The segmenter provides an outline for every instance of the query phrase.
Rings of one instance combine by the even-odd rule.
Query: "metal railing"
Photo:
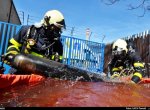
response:
[[[63,59],[63,63],[66,64],[76,67],[86,70],[94,72],[99,72],[99,73],[103,72],[104,56],[104,52],[105,44],[103,43],[98,43],[89,41],[76,38],[74,38],[66,36],[62,36],[61,39],[62,37],[62,41],[64,48]]]

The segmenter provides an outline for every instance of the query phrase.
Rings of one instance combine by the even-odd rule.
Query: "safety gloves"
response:
[[[7,64],[10,65],[12,64],[10,63],[12,63],[15,56],[16,55],[9,53],[11,54],[7,54],[3,55],[2,61]]]

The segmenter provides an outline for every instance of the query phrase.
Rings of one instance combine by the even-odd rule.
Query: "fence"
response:
[[[62,42],[64,47],[63,62],[63,63],[74,66],[75,67],[79,67],[79,68],[94,72],[103,72],[104,55],[104,51],[105,45],[102,43],[98,43],[84,40],[70,37],[62,36]]]
[[[105,45],[102,43],[100,43],[92,42],[80,39],[70,37],[66,36],[62,36],[61,39],[61,41],[63,45],[63,51],[64,49],[63,58],[63,63],[69,65],[83,69],[94,72],[98,72],[99,73],[103,72],[104,56],[104,51]],[[9,39],[13,37],[14,33],[15,35],[21,27],[20,25],[16,25],[3,22],[0,22],[0,55],[1,55],[7,52],[6,51],[8,44]],[[9,66],[5,64],[6,69],[5,73],[8,73],[9,68],[10,68]]]
[[[6,49],[8,45],[8,40],[15,34],[16,34],[21,27],[22,26],[7,23],[3,22],[0,22],[0,55],[4,55],[2,54],[6,53]],[[4,64],[4,68],[5,66],[6,68],[5,74],[6,72],[7,74],[10,67],[8,65]],[[0,63],[1,65],[1,61]]]
[[[3,22],[0,22],[0,55],[4,54],[6,51],[6,49],[8,45],[8,40],[15,34],[16,34],[17,31],[18,33],[18,29],[19,30],[21,26],[7,23]]]
[[[150,31],[145,31],[145,32],[137,34],[124,38],[122,38],[128,41],[133,41],[139,52],[143,62],[146,64],[146,71],[149,77],[150,73],[149,69],[150,67]],[[104,66],[104,72],[107,73],[107,68],[109,60],[110,62],[111,52],[111,45],[113,44],[107,44],[105,50],[104,56],[105,55],[104,63],[105,61]]]

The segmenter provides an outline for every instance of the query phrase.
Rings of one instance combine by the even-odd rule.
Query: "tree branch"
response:
[[[119,2],[120,0],[105,0],[106,2],[104,2],[104,0],[101,1],[105,4],[107,5],[112,5],[115,4],[116,2]],[[108,1],[108,2],[107,2]]]
[[[144,16],[146,12],[146,8],[144,6],[143,9],[143,14],[138,16],[139,17],[144,17]]]
[[[149,4],[150,0],[139,0],[142,2],[140,4],[136,6],[132,4],[129,4],[128,6],[128,10],[133,10],[141,8],[143,11],[143,13],[137,17],[144,17],[144,16],[146,12],[146,11],[150,11],[150,2]],[[106,5],[112,5],[122,0],[100,0]]]
[[[132,6],[134,5],[129,4],[129,9],[127,10],[131,10],[136,9],[141,7],[145,7],[145,1],[147,0],[143,0],[142,3],[137,6]]]
[[[141,8],[143,9],[143,13],[140,15],[137,16],[140,17],[144,17],[144,16],[146,12],[147,7],[145,5],[146,0],[143,0],[142,3],[136,6],[134,6],[130,4],[129,4],[128,8],[129,6],[128,10],[132,10],[136,9]]]

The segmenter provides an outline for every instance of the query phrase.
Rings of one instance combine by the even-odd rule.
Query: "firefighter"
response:
[[[15,54],[16,55],[21,53],[24,54],[30,54],[41,57],[46,58],[52,60],[56,60],[54,61],[61,62],[62,60],[63,50],[63,46],[60,40],[61,34],[63,29],[65,29],[65,22],[63,14],[60,11],[56,10],[50,10],[45,13],[44,17],[41,21],[40,23],[29,26],[22,26],[22,27],[19,31],[14,37],[10,39],[6,54],[5,55],[5,63],[11,65],[11,62]],[[17,74],[19,70],[12,68],[10,72],[11,73]]]
[[[131,82],[133,83],[137,83],[141,81],[142,77],[144,77],[145,73],[144,75],[144,63],[142,61],[140,56],[132,42],[128,42],[128,44],[125,40],[121,39],[119,39],[115,41],[112,46],[112,56],[113,56],[111,60],[108,65],[109,71],[108,69],[110,78],[114,78],[119,77],[122,75],[131,75]],[[134,70],[132,74],[133,74],[133,75],[126,73],[131,70],[131,69]],[[124,73],[121,73],[124,69],[128,70],[128,71],[124,71]]]

